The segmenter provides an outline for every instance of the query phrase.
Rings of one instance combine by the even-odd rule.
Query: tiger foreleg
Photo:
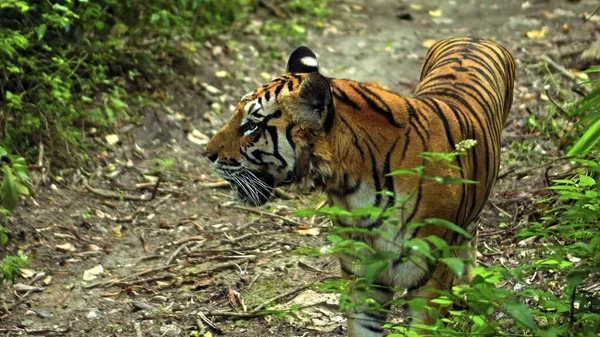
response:
[[[361,277],[353,272],[350,264],[345,263],[342,257],[340,261],[342,265],[342,275],[345,279],[350,280],[350,288],[348,301],[343,306],[347,319],[348,337],[379,337],[383,336],[383,325],[387,320],[390,304],[394,297],[394,293],[392,289],[384,285],[376,284],[367,285]]]

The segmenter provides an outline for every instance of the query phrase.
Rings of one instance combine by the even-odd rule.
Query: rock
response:
[[[98,308],[94,308],[90,310],[86,316],[89,319],[94,319],[99,317],[100,316],[100,312]]]

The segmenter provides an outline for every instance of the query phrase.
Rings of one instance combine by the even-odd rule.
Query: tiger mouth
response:
[[[261,172],[253,172],[247,171],[229,180],[230,182],[235,188],[239,199],[246,204],[253,206],[262,206],[270,200],[275,184],[275,180],[273,176],[267,173]]]

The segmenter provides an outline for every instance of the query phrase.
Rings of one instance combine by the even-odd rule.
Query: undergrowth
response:
[[[220,35],[230,35],[243,25],[242,20],[260,4],[254,0],[143,0],[33,1],[10,0],[0,3],[0,145],[32,162],[43,144],[51,167],[72,167],[88,156],[90,144],[85,137],[90,128],[107,129],[128,121],[135,123],[139,104],[151,99],[145,92],[160,88],[165,79],[173,79],[175,74],[187,65],[191,70],[190,56],[203,47],[202,42]],[[273,19],[260,33],[278,36],[306,34],[306,25],[322,19],[327,13],[326,0],[295,0],[277,4],[293,15],[290,19]],[[278,25],[285,28],[284,32],[270,29]]]

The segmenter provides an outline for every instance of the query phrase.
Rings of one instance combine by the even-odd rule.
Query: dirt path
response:
[[[13,239],[6,249],[13,254],[19,249],[31,257],[33,273],[42,276],[17,280],[37,287],[30,292],[15,290],[4,284],[0,299],[11,312],[2,315],[0,331],[11,335],[120,336],[188,336],[202,324],[215,334],[229,336],[343,336],[344,320],[336,311],[335,298],[304,289],[291,293],[305,284],[339,274],[336,260],[330,257],[315,259],[292,253],[296,247],[324,245],[328,222],[321,219],[291,219],[288,214],[299,207],[315,207],[324,197],[314,196],[291,200],[279,199],[263,208],[263,215],[238,208],[229,189],[206,187],[216,179],[199,146],[187,138],[190,125],[208,136],[230,116],[230,108],[244,92],[231,78],[215,78],[215,71],[224,70],[243,78],[251,88],[262,82],[260,73],[266,71],[273,75],[283,70],[283,61],[268,61],[255,50],[267,51],[268,41],[256,48],[242,37],[238,47],[200,51],[198,73],[182,79],[179,84],[153,92],[154,103],[144,111],[143,126],[122,126],[120,141],[98,157],[98,165],[84,168],[93,175],[85,179],[98,191],[85,189],[81,176],[41,186],[34,201],[27,200],[12,221]],[[512,142],[531,138],[531,131],[524,127],[531,114],[542,115],[547,101],[543,101],[544,68],[538,57],[542,54],[557,56],[556,46],[589,41],[598,22],[581,23],[580,13],[593,11],[597,1],[529,1],[526,6],[520,1],[418,1],[422,8],[412,7],[413,1],[337,1],[324,30],[310,31],[307,44],[318,51],[323,72],[336,77],[376,81],[408,95],[417,82],[427,40],[456,35],[476,35],[497,40],[513,52],[518,61],[518,80],[511,118],[505,134],[504,169],[534,165],[557,149],[540,143],[528,156],[515,151]],[[512,233],[526,220],[527,208],[541,186],[541,176],[532,175],[526,182],[510,176],[500,181],[481,222],[484,235],[482,263],[488,264],[504,258],[506,263],[515,263]],[[244,305],[250,310],[285,292],[292,295],[275,301],[284,306],[315,303],[312,319],[296,314],[284,319],[272,316],[263,318],[219,317],[209,314],[215,311],[240,311]],[[163,181],[154,200],[145,201],[132,200],[131,196],[150,195],[153,184],[138,185],[157,168],[163,171]],[[547,26],[543,39],[525,38],[525,31],[540,31]],[[84,272],[102,265],[102,272],[84,282]],[[297,221],[307,228],[318,228],[311,233],[298,232]],[[172,159],[175,165],[158,165],[156,159]],[[119,191],[115,199],[101,195],[103,191]],[[211,328],[197,313],[202,313],[216,325]],[[509,223],[507,230],[498,232],[498,222]],[[293,48],[287,43],[277,42],[287,52]],[[269,13],[257,13],[259,19]]]

